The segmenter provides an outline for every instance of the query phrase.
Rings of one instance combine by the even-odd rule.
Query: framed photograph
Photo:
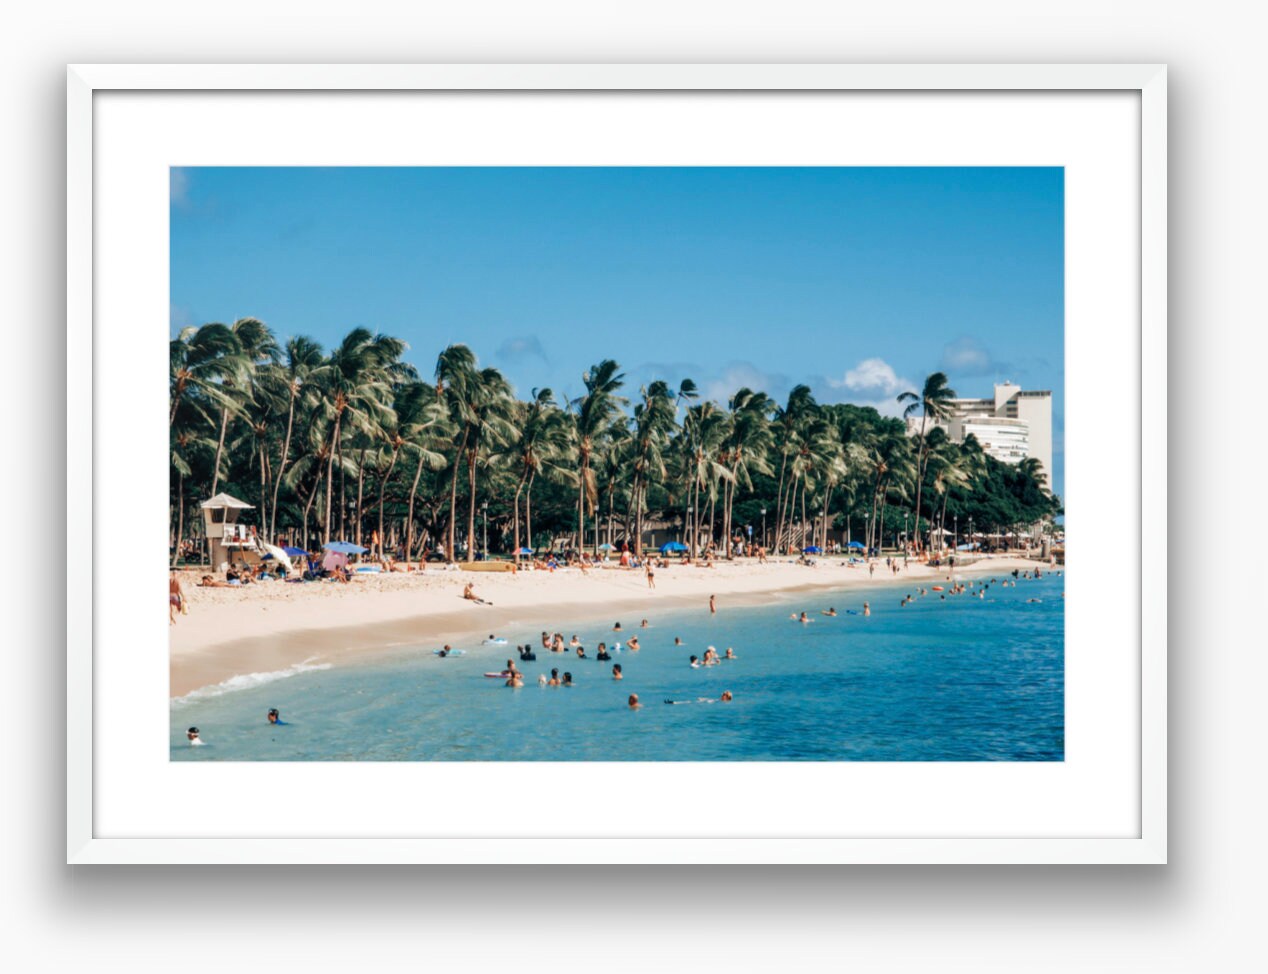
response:
[[[68,69],[68,561],[93,565],[92,612],[72,603],[68,620],[68,863],[1166,863],[1166,67],[1153,65],[80,65]]]

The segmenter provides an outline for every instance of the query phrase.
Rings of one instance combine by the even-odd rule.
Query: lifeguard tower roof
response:
[[[220,508],[243,509],[253,509],[254,505],[245,502],[231,496],[226,493],[221,492],[210,499],[201,503],[201,508],[206,509]]]

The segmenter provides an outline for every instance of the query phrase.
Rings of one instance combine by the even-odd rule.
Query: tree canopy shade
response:
[[[535,389],[522,401],[497,369],[482,366],[471,347],[453,343],[438,354],[429,385],[404,358],[408,346],[399,339],[355,327],[329,351],[302,335],[279,344],[263,321],[247,318],[185,329],[171,341],[169,396],[172,543],[174,562],[181,557],[186,526],[198,526],[195,504],[220,491],[249,499],[267,541],[292,540],[301,547],[347,539],[414,560],[427,550],[476,557],[478,510],[487,526],[490,549],[511,555],[552,546],[609,550],[623,542],[640,552],[647,527],[694,553],[711,547],[728,558],[735,539],[787,552],[829,544],[829,531],[861,536],[867,549],[900,544],[904,530],[916,544],[942,547],[947,520],[1001,534],[1049,521],[1062,511],[1036,459],[1010,467],[988,456],[974,438],[953,444],[935,421],[945,418],[953,392],[941,372],[898,398],[921,423],[916,437],[907,437],[903,420],[883,417],[870,407],[817,403],[806,385],[795,387],[782,405],[760,390],[741,388],[725,404],[701,399],[691,378],[659,379],[630,390],[617,362],[604,358],[581,375],[583,394],[561,403],[550,389]],[[766,534],[761,511],[769,512],[774,534]]]

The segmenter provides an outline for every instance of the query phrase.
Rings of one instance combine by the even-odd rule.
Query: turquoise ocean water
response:
[[[901,609],[905,589],[894,587],[783,594],[770,605],[670,612],[650,617],[651,628],[639,630],[639,618],[622,618],[623,634],[611,633],[612,620],[573,625],[564,619],[515,625],[498,635],[534,646],[537,662],[516,662],[527,678],[523,689],[512,689],[482,673],[501,669],[514,648],[464,644],[465,656],[437,659],[431,645],[405,648],[362,662],[329,666],[316,660],[280,673],[248,675],[171,702],[171,758],[183,761],[457,760],[462,761],[1060,761],[1064,755],[1064,577],[1047,575],[1008,587],[991,583],[984,598],[932,593]],[[612,664],[593,660],[597,642],[624,638],[637,632],[643,649],[612,654],[626,672],[622,682],[611,679]],[[590,659],[543,651],[538,642],[542,628],[579,636]],[[687,660],[710,646],[735,649],[737,660],[692,670]],[[573,673],[573,688],[539,688],[536,677],[554,667]],[[198,725],[207,747],[189,748],[183,733],[189,725]],[[816,620],[807,626],[789,620],[789,613],[805,610]],[[268,726],[266,712],[278,707],[287,726]],[[870,601],[871,617],[844,614]],[[644,708],[630,712],[628,694],[637,692]],[[735,696],[731,703],[711,703],[726,689]],[[830,605],[842,613],[834,619],[817,614]],[[689,705],[665,706],[665,700],[691,701]]]

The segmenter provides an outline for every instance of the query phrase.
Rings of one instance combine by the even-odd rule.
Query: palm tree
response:
[[[488,454],[512,441],[515,435],[513,416],[513,401],[509,384],[496,368],[485,368],[478,373],[471,388],[471,394],[468,404],[468,422],[464,437],[468,475],[469,507],[466,561],[473,562],[475,553],[475,518],[477,483],[477,467],[483,453],[487,459]]]
[[[618,373],[619,365],[614,361],[606,358],[586,372],[582,378],[587,392],[570,403],[574,418],[573,431],[578,463],[578,551],[585,549],[584,527],[587,500],[592,506],[597,499],[591,463],[591,458],[596,448],[598,435],[608,427],[614,416],[626,401],[615,394],[623,384],[624,374]],[[596,523],[596,554],[598,542],[598,532]]]
[[[442,351],[438,357],[435,369],[436,389],[437,395],[446,405],[451,423],[462,434],[454,456],[450,485],[446,556],[449,562],[454,562],[456,514],[456,497],[460,462],[465,453],[477,373],[475,355],[466,345],[454,344]]]
[[[928,457],[926,438],[927,425],[930,420],[940,423],[948,419],[953,411],[956,392],[948,386],[947,376],[941,372],[934,372],[927,377],[920,393],[908,390],[897,397],[898,404],[906,404],[903,414],[905,421],[920,410],[921,422],[917,440],[918,446],[915,512],[918,524],[920,515],[921,495]],[[920,549],[920,535],[916,530],[916,545]]]
[[[222,386],[223,379],[241,376],[247,365],[239,338],[230,327],[220,323],[210,323],[200,327],[192,326],[182,329],[178,336],[170,341],[169,397],[170,401],[169,428],[175,424],[178,408],[188,400],[189,392],[197,392],[212,405],[227,406],[232,398]],[[215,424],[210,415],[203,412],[200,403],[197,408],[209,424]]]
[[[720,461],[722,447],[730,431],[730,416],[710,400],[687,409],[678,441],[680,457],[683,467],[687,506],[691,508],[689,549],[693,558],[698,554],[703,516],[703,505],[700,496],[702,487],[711,499],[715,499],[718,483],[732,479],[732,473]]]
[[[531,527],[531,494],[532,482],[545,463],[559,456],[567,441],[567,429],[563,415],[556,406],[551,388],[534,389],[528,402],[520,405],[516,424],[518,435],[512,451],[520,471],[513,502],[513,548],[517,562],[521,546],[520,521],[520,499],[527,487],[529,497],[526,513],[527,545],[533,547]]]
[[[679,404],[698,397],[697,387],[693,380],[687,378],[682,380],[676,395],[665,381],[656,380],[640,390],[642,401],[633,408],[630,506],[632,513],[635,554],[642,557],[643,518],[647,489],[653,478],[663,480],[666,474],[665,451],[676,425],[676,412]]]
[[[320,366],[323,356],[321,345],[306,336],[295,336],[286,342],[283,362],[276,370],[276,377],[284,382],[287,390],[288,406],[286,432],[273,489],[269,534],[270,538],[276,538],[276,522],[279,491],[289,462],[296,404],[309,377]]]
[[[225,375],[222,380],[222,390],[228,394],[222,403],[221,421],[210,495],[216,495],[220,474],[220,466],[230,414],[239,411],[252,394],[252,385],[256,369],[276,360],[279,350],[272,333],[264,323],[257,319],[248,317],[236,320],[230,328],[241,349],[242,367],[234,372]]]
[[[789,459],[797,452],[799,438],[811,417],[817,413],[818,407],[808,386],[800,383],[790,391],[786,406],[775,410],[774,424],[781,458],[781,464],[776,497],[776,524],[774,550],[779,551],[788,499],[785,494],[785,480]]]
[[[407,346],[402,340],[370,332],[364,328],[354,328],[311,377],[322,391],[323,398],[332,418],[327,458],[324,542],[331,541],[335,456],[339,455],[342,461],[342,432],[346,425],[368,428],[386,416],[390,408],[393,383],[401,377],[399,358]],[[341,461],[341,474],[347,470]],[[345,505],[341,502],[341,517]]]
[[[403,441],[402,448],[416,455],[417,461],[410,489],[404,533],[404,554],[407,569],[412,560],[415,506],[418,489],[424,467],[439,469],[444,466],[445,457],[437,448],[451,430],[444,405],[437,400],[435,390],[423,382],[413,382],[398,390],[395,406],[399,435]]]
[[[723,536],[726,557],[731,558],[732,514],[736,485],[752,490],[752,473],[770,474],[772,470],[766,458],[774,440],[769,417],[776,404],[765,393],[755,392],[745,387],[738,390],[729,400],[730,420],[729,433],[722,447],[723,462],[727,464],[731,476],[726,482],[724,492]]]

